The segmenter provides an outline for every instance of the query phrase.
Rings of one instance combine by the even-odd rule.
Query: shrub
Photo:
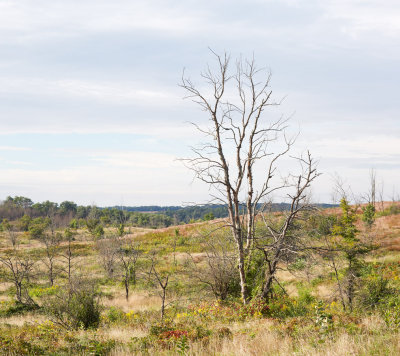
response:
[[[46,287],[37,287],[30,289],[29,293],[31,297],[43,298],[43,297],[57,294],[57,292],[59,292],[60,287],[57,285],[52,285],[54,286]]]
[[[370,202],[367,206],[363,207],[362,208],[363,213],[362,216],[362,220],[367,228],[370,229],[374,223],[375,219],[375,208],[373,204],[371,203]]]
[[[303,316],[309,313],[315,299],[310,293],[307,289],[299,289],[299,299],[291,298],[286,295],[280,295],[269,302],[269,309],[267,315],[274,317],[281,318]]]
[[[76,339],[75,350],[69,350],[72,351],[76,351],[76,354],[85,355],[89,355],[102,356],[109,355],[112,349],[117,345],[114,339],[104,340],[100,339],[96,334],[90,335],[92,334],[86,334],[82,337],[77,340]]]
[[[383,301],[394,292],[393,288],[389,288],[389,280],[379,276],[375,277],[367,282],[364,287],[359,294],[359,301],[361,306],[365,308],[372,309],[378,306],[381,301]]]
[[[52,319],[56,323],[66,328],[70,329],[85,328],[83,329],[97,328],[100,322],[101,307],[98,296],[93,287],[81,285],[72,289],[70,289],[66,292],[61,291],[61,292],[49,299],[44,304],[44,310]]]
[[[261,251],[257,250],[254,251],[252,259],[250,261],[247,272],[247,280],[249,293],[253,298],[259,296],[262,290],[264,280],[265,260],[265,256]],[[240,284],[237,280],[237,291],[236,295],[240,295]]]
[[[317,215],[312,215],[308,220],[310,235],[313,236],[317,237],[330,235],[332,233],[333,227],[337,224],[338,220],[337,216],[335,215],[326,215],[321,214]]]
[[[74,294],[70,302],[70,310],[71,320],[75,328],[79,327],[83,327],[84,329],[93,328],[97,328],[99,324],[100,320],[100,306],[95,294],[93,293],[80,292]]]
[[[9,317],[14,315],[18,315],[23,314],[27,312],[33,311],[38,309],[38,306],[35,304],[27,304],[16,301],[10,302],[6,302],[2,301],[0,304],[0,316]]]
[[[392,296],[394,297],[389,297],[384,301],[386,302],[381,304],[379,309],[380,313],[386,324],[388,328],[395,330],[398,330],[400,326],[400,300],[398,296]]]
[[[109,322],[110,321],[112,323],[118,322],[124,319],[126,315],[122,310],[116,307],[110,307],[106,315]]]
[[[25,231],[25,232],[29,230],[29,226],[32,220],[30,216],[25,214],[24,216],[20,218],[18,224],[21,231]]]
[[[329,332],[332,329],[333,325],[332,315],[326,312],[325,309],[324,303],[320,300],[315,307],[315,319],[314,321],[317,328],[320,332],[325,333]]]
[[[72,219],[69,224],[69,227],[73,229],[77,229],[78,227],[78,221],[76,219]]]
[[[304,270],[306,266],[306,260],[303,258],[297,258],[294,262],[289,265],[291,266],[289,266],[291,270],[300,271]]]
[[[310,289],[303,287],[299,287],[298,290],[299,297],[298,298],[298,304],[300,304],[304,306],[306,306],[314,302],[315,298],[316,297],[312,296],[311,291]]]
[[[392,205],[386,208],[382,211],[377,214],[377,215],[381,216],[385,216],[394,215],[400,214],[400,205],[392,204]]]
[[[249,317],[265,317],[269,312],[269,307],[265,300],[260,298],[257,298],[252,300],[249,304],[245,305],[242,306],[239,312],[240,317],[244,319],[248,318]]]
[[[51,222],[49,218],[44,218],[40,217],[34,219],[30,221],[29,226],[29,232],[32,238],[33,238],[37,239],[42,237],[45,231],[50,224],[50,222]]]

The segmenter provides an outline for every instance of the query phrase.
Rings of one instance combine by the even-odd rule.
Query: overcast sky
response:
[[[204,203],[209,199],[207,187],[192,181],[192,174],[174,159],[188,155],[188,146],[198,139],[187,120],[206,123],[207,118],[192,102],[181,100],[185,94],[178,86],[183,68],[194,78],[212,59],[208,47],[219,53],[229,51],[233,57],[254,55],[258,64],[272,71],[271,85],[275,95],[287,97],[280,109],[286,115],[294,114],[290,125],[302,132],[297,143],[299,151],[309,148],[319,162],[320,177],[313,190],[314,198],[321,202],[331,202],[332,178],[336,171],[359,194],[368,188],[368,171],[375,167],[379,183],[383,182],[386,199],[390,199],[394,191],[400,194],[400,106],[399,101],[400,65],[400,2],[396,0],[249,0],[245,1],[227,0],[145,0],[50,0],[0,0],[0,200],[9,195],[25,195],[36,201],[50,200],[54,201],[73,200],[81,204],[116,205],[180,205],[186,202]]]

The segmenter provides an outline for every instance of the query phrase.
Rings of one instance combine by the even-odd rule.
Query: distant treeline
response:
[[[73,219],[75,223],[83,225],[89,219],[98,219],[103,226],[112,225],[117,226],[121,224],[142,227],[150,227],[155,228],[164,227],[203,220],[211,220],[215,218],[223,218],[228,216],[227,206],[214,204],[186,206],[118,206],[101,208],[94,206],[85,206],[79,205],[71,201],[65,201],[59,204],[54,202],[48,201],[34,203],[30,198],[19,196],[12,197],[10,196],[0,203],[0,220],[7,219],[11,221],[21,219],[24,215],[31,218],[44,217],[51,217],[60,226],[68,226]],[[285,203],[274,203],[269,208],[274,211],[281,211],[289,209],[289,205]],[[331,204],[319,204],[318,207],[325,208],[336,206]]]
[[[123,207],[124,210],[131,212],[147,212],[164,214],[172,218],[181,223],[187,223],[201,219],[204,220],[208,220],[216,218],[223,218],[228,216],[228,210],[226,205],[218,204],[207,204],[203,205],[196,205],[183,207],[181,206],[146,206],[130,207],[132,206]],[[275,211],[283,211],[289,209],[290,205],[286,203],[272,203],[269,207],[270,210]],[[339,205],[331,204],[317,204],[318,207],[323,208],[336,207]],[[245,205],[243,205],[241,209],[245,210]]]

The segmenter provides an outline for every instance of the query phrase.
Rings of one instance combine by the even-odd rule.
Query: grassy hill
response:
[[[378,205],[372,228],[367,228],[362,219],[362,207],[356,207],[355,212],[358,239],[371,248],[360,256],[355,279],[355,298],[352,309],[343,307],[340,292],[346,285],[346,259],[341,255],[322,249],[327,241],[337,247],[338,240],[328,222],[336,221],[342,214],[339,208],[329,208],[308,216],[298,229],[308,241],[310,250],[283,263],[277,277],[273,299],[266,301],[256,298],[264,262],[261,257],[254,260],[261,264],[248,267],[253,276],[251,289],[254,297],[251,303],[244,306],[240,301],[235,268],[235,250],[224,219],[153,229],[125,226],[122,231],[112,226],[104,225],[104,235],[98,236],[84,227],[66,230],[46,225],[40,235],[33,227],[21,232],[18,221],[3,222],[0,237],[1,274],[0,297],[0,353],[6,355],[133,355],[293,355],[400,355],[400,205],[393,203]],[[275,212],[272,219],[279,219],[282,212]]]

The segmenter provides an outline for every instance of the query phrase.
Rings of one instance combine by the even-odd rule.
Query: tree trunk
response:
[[[165,312],[165,308],[166,292],[166,285],[164,289],[163,287],[162,301],[161,312],[161,319],[163,322]]]
[[[272,292],[273,282],[277,268],[277,261],[275,261],[271,264],[268,260],[268,269],[266,273],[265,281],[261,297],[267,301],[271,300]]]
[[[247,304],[249,299],[246,280],[245,267],[244,259],[245,260],[244,256],[243,245],[238,242],[237,247],[239,252],[238,259],[238,266],[240,278],[241,294],[242,300],[245,305]]]
[[[22,283],[17,281],[15,283],[16,289],[16,293],[17,301],[21,303],[22,303]]]
[[[129,298],[129,279],[128,272],[125,276],[124,284],[125,284],[126,299],[128,302]]]
[[[53,268],[53,266],[54,265],[50,264],[49,271],[49,278],[50,286],[53,286],[54,284]]]

